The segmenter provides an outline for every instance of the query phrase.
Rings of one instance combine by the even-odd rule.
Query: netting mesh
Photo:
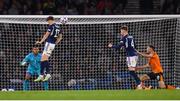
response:
[[[180,20],[179,18],[177,23],[177,27],[176,31],[177,29],[176,38],[176,45],[175,43],[176,48],[175,55],[176,53],[175,62],[175,67],[176,65],[175,70],[175,81],[177,86],[180,87]]]
[[[57,45],[50,59],[51,70],[52,78],[49,82],[49,90],[56,90],[73,89],[77,90],[82,89],[88,90],[95,89],[132,89],[135,85],[133,80],[130,76],[126,64],[126,55],[124,49],[119,50],[109,49],[107,46],[109,42],[113,42],[116,45],[119,41],[119,28],[123,25],[129,26],[129,34],[134,36],[137,49],[141,51],[145,51],[147,45],[151,44],[155,46],[156,50],[160,57],[164,70],[164,75],[166,84],[179,85],[178,81],[179,75],[176,71],[180,70],[175,67],[176,63],[175,59],[177,53],[176,50],[176,41],[177,29],[178,22],[177,18],[149,20],[146,21],[146,17],[141,21],[136,21],[111,23],[108,22],[91,24],[82,24],[78,23],[68,24],[63,27],[63,39],[61,44]],[[30,52],[32,47],[37,40],[41,37],[46,30],[48,25],[45,23],[44,18],[40,19],[44,22],[38,24],[36,23],[6,23],[2,18],[0,25],[0,89],[5,88],[13,88],[16,90],[22,90],[22,83],[25,78],[25,75],[27,67],[23,67],[19,65],[23,58]],[[31,84],[31,89],[35,90],[42,89],[42,82],[33,82],[33,78],[30,82]],[[139,57],[138,65],[144,65],[147,61],[145,58]],[[157,82],[152,80],[147,82],[147,84],[152,86],[157,87]],[[150,69],[146,69],[137,73],[140,74],[139,75],[150,72]],[[40,45],[41,51],[44,45]],[[22,22],[17,19],[15,22]],[[29,21],[27,17],[24,21]],[[120,18],[123,20],[128,18]],[[73,18],[69,20],[73,22]],[[85,17],[83,20],[86,21]],[[98,21],[99,18],[95,19]]]

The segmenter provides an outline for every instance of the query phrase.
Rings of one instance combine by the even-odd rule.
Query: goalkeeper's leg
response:
[[[25,78],[25,79],[23,83],[23,90],[25,91],[30,90],[30,81],[29,81],[31,77],[31,74],[27,72]]]
[[[48,81],[47,81],[43,82],[43,84],[44,90],[48,90],[49,88],[49,86]]]

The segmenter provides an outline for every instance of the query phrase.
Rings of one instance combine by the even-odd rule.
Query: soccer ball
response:
[[[15,90],[11,88],[12,89],[8,89],[8,91],[15,91]]]
[[[69,88],[70,87],[74,85],[76,85],[76,80],[75,79],[71,79],[68,83]]]
[[[0,90],[3,91],[7,91],[7,89],[3,88],[5,89]]]
[[[62,24],[66,24],[68,22],[68,18],[64,17],[62,17],[61,16],[60,21]]]

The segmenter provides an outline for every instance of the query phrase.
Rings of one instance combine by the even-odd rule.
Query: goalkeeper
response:
[[[26,73],[25,79],[23,83],[23,90],[30,90],[30,78],[34,75],[35,75],[39,76],[40,74],[40,66],[41,54],[39,52],[39,48],[37,47],[33,47],[32,50],[32,52],[27,55],[20,64],[22,65],[20,66],[26,66],[24,65],[28,64],[28,67]],[[48,82],[46,81],[47,82],[43,82],[44,89],[47,90],[48,90]]]

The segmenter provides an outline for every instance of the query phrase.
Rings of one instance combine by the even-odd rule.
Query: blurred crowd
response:
[[[0,14],[19,15],[17,14],[28,15],[41,15],[45,14],[62,15],[94,15],[111,14],[115,15],[120,14],[154,14],[154,11],[157,11],[156,14],[175,14],[180,13],[180,8],[179,4],[180,0],[0,0]],[[127,9],[134,9],[138,7],[137,11]],[[130,2],[135,4],[131,5]]]

